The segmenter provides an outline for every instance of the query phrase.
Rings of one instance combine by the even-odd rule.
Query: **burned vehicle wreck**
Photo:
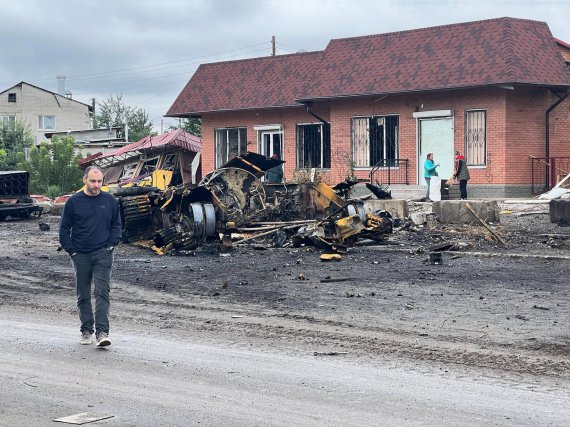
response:
[[[35,203],[29,194],[29,180],[30,174],[26,171],[0,171],[0,222],[9,217],[15,219],[27,219],[33,216],[41,216],[43,208]]]
[[[305,244],[315,246],[329,254],[342,254],[361,237],[377,240],[383,239],[387,233],[392,233],[392,216],[384,212],[377,215],[365,212],[362,202],[341,197],[329,186],[322,182],[268,184],[262,181],[266,171],[284,162],[249,152],[244,155],[232,158],[220,168],[203,177],[198,185],[187,183],[162,190],[151,187],[133,187],[113,191],[120,201],[124,227],[124,241],[151,247],[158,254],[191,250],[201,245],[210,244],[218,246],[220,250],[249,242],[262,243],[272,246],[296,246]],[[143,194],[132,194],[138,190]]]

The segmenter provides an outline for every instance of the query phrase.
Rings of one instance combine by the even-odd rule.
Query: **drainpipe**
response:
[[[552,93],[556,95],[559,99],[555,103],[550,106],[546,112],[546,123],[545,146],[545,157],[547,162],[549,162],[550,152],[550,113],[561,103],[570,95],[570,90],[569,92],[568,88],[564,96],[561,96],[557,93],[551,89],[550,89]],[[545,183],[548,188],[550,185],[550,178],[548,168],[546,171]]]
[[[318,120],[324,124],[329,125],[329,123],[325,120],[312,111],[311,110],[311,103],[309,102],[305,102],[307,103],[304,103],[307,112]]]

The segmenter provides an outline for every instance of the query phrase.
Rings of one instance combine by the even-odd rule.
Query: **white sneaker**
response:
[[[102,332],[97,335],[97,346],[102,347],[110,346],[111,344],[111,342],[108,336],[108,333],[104,332]]]
[[[92,334],[88,331],[83,331],[82,334],[80,342],[81,345],[89,345],[93,343]]]

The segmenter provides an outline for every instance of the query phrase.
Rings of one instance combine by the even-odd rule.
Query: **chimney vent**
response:
[[[66,76],[64,75],[58,75],[56,77],[58,81],[58,94],[64,96],[65,96],[65,82]]]

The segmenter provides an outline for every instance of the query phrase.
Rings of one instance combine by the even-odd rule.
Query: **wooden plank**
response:
[[[506,245],[505,241],[493,231],[490,227],[485,221],[480,218],[474,210],[469,202],[468,201],[465,205],[481,224],[499,241],[502,245]]]

